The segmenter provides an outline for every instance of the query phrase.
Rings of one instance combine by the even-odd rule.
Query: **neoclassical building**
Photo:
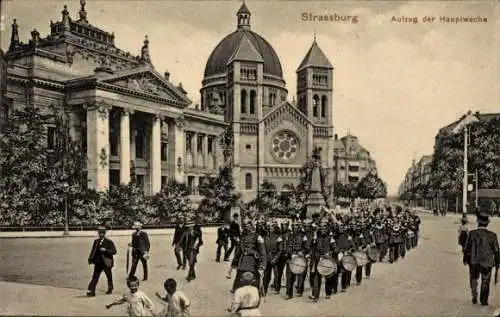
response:
[[[12,107],[34,106],[44,109],[54,105],[70,115],[73,138],[81,141],[88,155],[88,178],[90,187],[103,190],[114,184],[129,183],[132,169],[145,192],[152,194],[159,191],[170,177],[186,183],[195,190],[204,178],[216,176],[219,167],[229,163],[232,167],[236,189],[242,193],[244,201],[255,198],[262,183],[267,180],[276,184],[279,189],[298,183],[301,167],[316,146],[321,148],[322,161],[329,171],[333,171],[333,67],[315,40],[297,70],[297,97],[289,101],[280,61],[274,49],[264,38],[251,30],[251,13],[244,3],[238,11],[236,30],[221,40],[208,58],[203,76],[200,105],[193,105],[181,83],[173,85],[168,72],[161,74],[153,67],[147,35],[142,46],[140,55],[136,56],[115,46],[115,35],[90,23],[85,10],[85,1],[81,0],[78,17],[73,19],[65,5],[59,22],[50,22],[50,34],[44,37],[34,29],[28,44],[20,41],[17,22],[13,20],[10,46],[5,54],[8,83],[6,95],[12,102]],[[54,144],[54,127],[47,126],[47,146]]]

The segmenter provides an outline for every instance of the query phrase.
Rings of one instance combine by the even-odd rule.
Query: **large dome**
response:
[[[218,44],[209,57],[205,68],[204,77],[206,78],[218,74],[224,74],[226,71],[226,66],[228,61],[235,51],[242,37],[246,35],[264,60],[263,69],[264,74],[274,75],[282,78],[283,75],[280,61],[275,51],[269,43],[262,37],[256,33],[248,29],[241,28],[228,35]]]

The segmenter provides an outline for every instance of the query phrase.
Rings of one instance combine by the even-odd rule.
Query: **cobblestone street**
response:
[[[437,217],[423,213],[422,237],[418,248],[408,253],[406,258],[395,264],[382,263],[376,264],[370,280],[364,280],[361,286],[352,286],[347,293],[336,295],[327,301],[323,295],[318,303],[312,303],[306,296],[286,301],[283,295],[269,295],[262,306],[263,315],[268,316],[489,316],[498,303],[498,288],[493,286],[489,308],[471,304],[465,266],[462,265],[461,256],[456,241],[457,216]],[[2,315],[21,314],[54,315],[122,315],[125,307],[116,307],[106,311],[103,305],[126,291],[125,280],[125,253],[128,237],[112,237],[119,251],[114,271],[115,279],[115,295],[104,295],[106,278],[102,275],[97,294],[95,298],[85,298],[85,290],[91,274],[91,266],[85,266],[92,238],[75,238],[65,239],[0,239],[0,250],[2,259],[0,309]],[[198,279],[188,284],[184,279],[186,271],[175,271],[175,261],[171,247],[171,236],[152,236],[151,279],[140,286],[152,299],[156,291],[162,292],[163,281],[168,277],[176,278],[182,290],[192,299],[192,316],[223,316],[230,299],[231,282],[224,277],[229,262],[215,263],[215,232],[206,228],[205,243],[199,258]],[[497,232],[500,228],[500,221],[494,218],[489,226]],[[142,277],[142,272],[139,268],[137,277]],[[306,294],[311,293],[306,282]],[[476,225],[471,216],[471,227]]]

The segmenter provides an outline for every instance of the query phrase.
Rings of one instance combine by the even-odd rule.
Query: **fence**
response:
[[[0,226],[0,232],[36,232],[59,231],[64,231],[64,225],[35,226]],[[150,225],[144,224],[142,229],[171,229],[176,227],[177,223],[168,223],[170,224],[156,225]],[[98,226],[86,225],[77,226],[71,225],[73,226],[69,226],[69,231],[95,231]],[[131,226],[119,225],[107,225],[107,230],[127,230],[131,229]],[[214,227],[221,226],[223,222],[218,221],[216,222],[207,222],[201,223],[201,226],[206,227]]]

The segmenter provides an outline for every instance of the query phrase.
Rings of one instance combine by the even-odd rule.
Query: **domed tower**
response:
[[[206,64],[201,91],[201,110],[224,115],[226,122],[231,123],[233,132],[233,171],[237,190],[241,179],[238,174],[239,166],[246,164],[239,159],[249,147],[258,148],[257,142],[259,136],[258,123],[269,111],[286,100],[287,96],[281,63],[273,47],[261,36],[251,30],[251,14],[244,2],[236,13],[237,21],[237,29],[225,37],[215,48],[209,57]]]

